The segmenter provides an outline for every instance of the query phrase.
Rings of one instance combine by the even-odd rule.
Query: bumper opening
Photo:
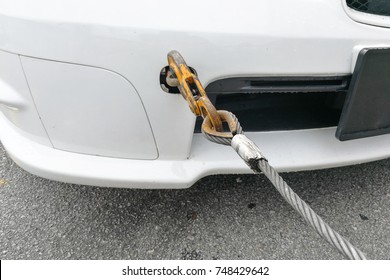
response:
[[[220,80],[210,84],[206,89],[210,98],[218,109],[232,111],[238,118],[245,131],[267,131],[292,130],[318,128],[337,126],[339,121],[350,79],[349,74],[348,76],[326,77],[278,77],[256,78],[232,78]],[[202,120],[198,118],[195,127],[195,132],[200,132]]]

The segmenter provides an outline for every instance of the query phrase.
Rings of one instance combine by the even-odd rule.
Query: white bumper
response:
[[[346,14],[341,0],[293,1],[215,1],[199,1],[189,9],[179,1],[142,1],[135,4],[125,1],[3,1],[0,7],[0,49],[8,56],[19,56],[26,80],[24,92],[11,97],[1,108],[1,139],[6,149],[18,164],[30,172],[50,179],[83,184],[126,187],[187,187],[205,175],[224,173],[245,173],[250,171],[229,148],[209,143],[199,135],[193,135],[194,119],[181,96],[165,94],[160,88],[158,80],[159,71],[166,65],[166,54],[173,49],[180,50],[190,65],[196,69],[205,85],[219,78],[234,76],[299,75],[332,75],[352,73],[357,47],[362,46],[377,46],[390,45],[390,33],[388,29],[361,24],[354,21]],[[390,155],[390,136],[386,135],[340,143],[334,136],[335,128],[312,130],[264,133],[248,133],[256,142],[273,165],[281,171],[303,170],[345,165],[384,158]],[[52,92],[64,100],[56,104],[59,110],[53,110],[46,98],[61,79],[61,71],[69,73],[65,68],[50,66],[62,62],[70,65],[100,69],[119,75],[130,83],[129,92],[133,99],[126,112],[126,90],[120,91],[113,86],[112,91],[117,98],[97,101],[85,91],[72,88],[73,98],[80,95],[77,114],[66,114],[67,110],[57,114],[64,106],[73,106],[64,93]],[[111,112],[115,112],[115,105],[120,106],[120,114],[115,115],[93,110],[88,113],[102,116],[95,121],[103,124],[100,132],[94,125],[95,116],[87,121],[83,115],[83,105],[95,108],[108,104]],[[10,113],[17,100],[23,98],[23,108]],[[50,73],[47,83],[41,82],[46,68]],[[5,77],[0,77],[3,84],[17,83]],[[78,138],[70,136],[74,129]],[[138,138],[133,136],[138,132],[142,135]]]
[[[193,143],[193,147],[190,158],[182,160],[132,160],[104,157],[85,155],[57,150],[32,141],[18,133],[18,129],[1,117],[0,125],[3,144],[14,161],[23,168],[32,173],[54,180],[78,184],[131,188],[184,188],[189,187],[202,177],[213,174],[252,173],[235,152],[232,148],[204,141],[201,135],[195,135]],[[347,142],[340,142],[334,138],[335,128],[328,129],[270,133],[246,133],[249,137],[257,143],[271,164],[281,171],[293,171],[341,166],[386,158],[390,153],[390,135],[368,138]],[[286,145],[285,138],[290,139]]]

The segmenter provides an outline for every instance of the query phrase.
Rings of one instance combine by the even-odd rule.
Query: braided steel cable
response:
[[[231,145],[231,142],[234,135],[243,133],[243,130],[237,118],[233,113],[229,112],[227,112],[229,115],[229,121],[233,122],[235,126],[231,128],[232,132],[231,136],[229,137],[220,137],[220,136],[208,133],[206,132],[208,131],[204,129],[205,120],[202,125],[201,130],[206,139],[207,139],[212,142],[219,144],[226,145]]]
[[[319,215],[315,213],[310,206],[299,197],[283,179],[274,168],[270,166],[267,159],[262,155],[257,145],[243,134],[240,124],[237,125],[239,133],[237,134],[228,142],[226,138],[219,137],[214,135],[205,134],[206,138],[211,141],[220,144],[228,145],[227,142],[231,145],[245,162],[255,173],[260,174],[263,172],[273,185],[286,201],[286,202],[290,204],[318,234],[338,250],[342,254],[346,257],[353,260],[365,260],[366,258],[363,253],[337,232],[330,227]]]
[[[264,159],[260,159],[258,162],[258,167],[271,182],[277,190],[282,196],[304,219],[309,224],[315,229],[317,233],[337,249],[341,253],[349,259],[358,260],[365,260],[366,258],[364,254],[347,240],[328,225],[319,215],[314,212],[314,210],[295,193],[283,179],[274,168],[269,165],[268,161]]]

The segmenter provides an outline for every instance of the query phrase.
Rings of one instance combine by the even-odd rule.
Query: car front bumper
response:
[[[201,177],[212,174],[250,172],[233,150],[207,142],[202,136],[193,133],[195,120],[181,96],[163,93],[158,82],[159,72],[166,64],[166,54],[173,49],[179,50],[196,70],[205,85],[222,77],[257,76],[339,75],[352,73],[358,51],[364,47],[390,46],[390,33],[388,29],[354,22],[345,12],[341,1],[318,0],[314,1],[248,1],[244,4],[236,1],[225,1],[222,8],[218,2],[200,1],[192,7],[190,13],[177,1],[144,1],[134,4],[123,1],[41,1],[4,1],[0,14],[0,50],[7,56],[14,56],[20,60],[27,83],[23,110],[9,112],[19,97],[11,96],[11,103],[3,102],[1,121],[1,139],[8,152],[17,163],[30,172],[51,179],[74,183],[105,186],[151,188],[173,188],[188,187]],[[101,130],[88,134],[88,127],[79,126],[76,134],[85,142],[80,142],[58,128],[62,119],[72,120],[68,130],[83,122],[83,108],[96,108],[100,106],[97,99],[76,99],[80,113],[57,117],[45,101],[43,78],[48,75],[47,83],[55,87],[57,82],[61,82],[61,75],[53,76],[54,71],[69,73],[65,68],[70,66],[75,68],[99,69],[128,81],[129,91],[137,104],[120,104],[125,113],[133,114],[136,109],[144,125],[123,136],[129,137],[129,141],[114,141],[121,138],[121,132],[113,139],[108,131],[126,131],[134,125],[119,116],[110,122],[110,114],[103,114],[96,122],[104,121]],[[272,164],[280,171],[296,171],[354,164],[388,157],[390,153],[390,136],[386,135],[340,143],[334,136],[336,128],[323,128],[306,130],[249,133]],[[113,87],[112,92],[112,108],[116,105],[118,91]],[[93,139],[102,139],[101,146],[93,147]],[[142,127],[143,135],[140,139],[132,138]],[[4,84],[12,83],[4,76],[0,78]],[[1,64],[5,72],[10,69],[6,62]],[[85,91],[80,90],[76,95],[82,97]],[[51,123],[56,116],[59,121]],[[67,95],[56,93],[62,98]]]

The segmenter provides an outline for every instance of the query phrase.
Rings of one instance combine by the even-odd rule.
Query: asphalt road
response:
[[[11,160],[0,145],[0,259],[342,259],[341,255],[311,230],[273,188],[264,176],[247,175],[211,176],[203,179],[191,188],[184,190],[146,190],[114,189],[75,185],[56,182],[34,176],[21,169]],[[284,178],[303,199],[332,226],[359,248],[371,259],[390,259],[390,159],[377,162],[347,167],[316,171],[284,174]]]

